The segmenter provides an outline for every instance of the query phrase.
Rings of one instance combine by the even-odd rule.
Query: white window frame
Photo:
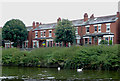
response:
[[[36,44],[37,48],[39,48],[39,41],[37,41]]]
[[[89,45],[91,43],[92,45],[92,38],[90,36],[89,41]],[[90,40],[91,38],[91,42]]]
[[[46,37],[46,30],[44,30],[43,33],[43,37]],[[45,35],[44,33],[45,31]]]
[[[106,32],[110,32],[110,25],[112,23],[108,23],[107,22],[106,27]],[[108,29],[109,27],[109,30],[107,30]]]
[[[40,31],[40,36],[43,37],[43,31]],[[42,36],[41,34],[42,32]]]
[[[101,37],[98,37],[98,45],[102,45],[100,43],[102,39]]]
[[[75,34],[78,35],[78,27],[75,27],[76,31],[75,29]]]
[[[95,31],[95,27],[99,26],[98,25],[94,25],[94,33],[97,33],[97,31]]]
[[[77,44],[80,44],[80,39],[77,39]]]
[[[38,31],[35,31],[35,38],[38,38]]]
[[[50,30],[49,31],[49,37],[52,37],[52,30]],[[51,31],[51,34],[50,32]]]
[[[100,34],[101,30],[101,24],[98,24],[98,31]],[[99,30],[100,28],[100,32]]]
[[[88,33],[90,32],[87,32],[87,28],[91,27],[88,25],[84,27],[86,27],[86,33]],[[90,31],[90,30],[89,29],[89,31]]]
[[[35,48],[35,45],[34,45],[36,41],[34,39],[33,44],[33,48]]]
[[[56,42],[56,46],[59,47],[59,42]]]
[[[29,40],[25,41],[25,43],[27,43],[25,46],[25,48],[28,48],[28,41]]]

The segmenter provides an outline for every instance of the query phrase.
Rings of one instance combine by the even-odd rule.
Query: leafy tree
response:
[[[55,37],[56,35],[55,40],[57,42],[64,42],[64,44],[66,47],[66,43],[70,42],[72,44],[74,42],[75,38],[75,29],[72,25],[72,22],[67,19],[62,19],[62,21],[59,21],[56,27],[55,32]]]
[[[3,27],[2,32],[2,36],[3,40],[8,40],[15,43],[13,44],[14,46],[15,47],[19,46],[22,47],[23,40],[24,42],[27,38],[28,33],[24,23],[20,20],[18,19],[13,19],[8,21],[7,21]]]

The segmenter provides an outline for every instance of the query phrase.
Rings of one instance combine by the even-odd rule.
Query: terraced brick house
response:
[[[105,16],[99,17],[94,17],[94,14],[91,15],[89,19],[87,13],[84,14],[84,19],[72,20],[73,27],[77,28],[76,29],[75,33],[76,35],[76,45],[83,45],[87,44],[96,45],[100,45],[100,41],[103,40],[104,40],[108,41],[108,44],[110,39],[111,41],[112,39],[112,44],[118,44],[119,42],[119,31],[118,33],[119,25],[118,27],[119,21],[119,13],[118,11],[116,15]],[[33,26],[27,27],[28,33],[29,33],[28,35],[28,39],[29,40],[25,41],[25,47],[28,48],[33,48],[38,47],[36,48],[43,47],[50,47],[57,46],[61,46],[63,45],[62,41],[61,43],[57,43],[54,41],[55,35],[54,31],[58,21],[61,21],[61,18],[58,18],[56,23],[42,24],[38,22],[33,22]]]

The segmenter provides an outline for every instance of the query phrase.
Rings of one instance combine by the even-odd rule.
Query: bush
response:
[[[109,45],[112,45],[112,40],[109,40]]]
[[[103,44],[107,45],[108,43],[109,42],[105,40],[101,40],[100,43],[101,44]]]
[[[4,49],[3,52],[2,61],[3,65],[10,65],[25,66],[29,66],[46,67],[56,67],[60,66],[62,68],[69,68],[74,69],[78,68],[91,69],[120,69],[120,61],[119,52],[118,48],[120,45],[107,46],[105,45],[101,45],[99,46],[74,46],[67,48],[69,47],[62,47],[44,48],[38,48],[31,51],[21,51],[18,49],[14,48]]]

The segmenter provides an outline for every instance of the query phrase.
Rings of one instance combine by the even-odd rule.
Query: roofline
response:
[[[94,17],[95,18],[107,17],[112,16],[116,16],[117,18],[117,15],[108,15],[106,16]],[[78,19],[74,20],[69,20],[72,21],[81,20],[85,20],[83,19]],[[87,18],[90,19],[92,18]]]

